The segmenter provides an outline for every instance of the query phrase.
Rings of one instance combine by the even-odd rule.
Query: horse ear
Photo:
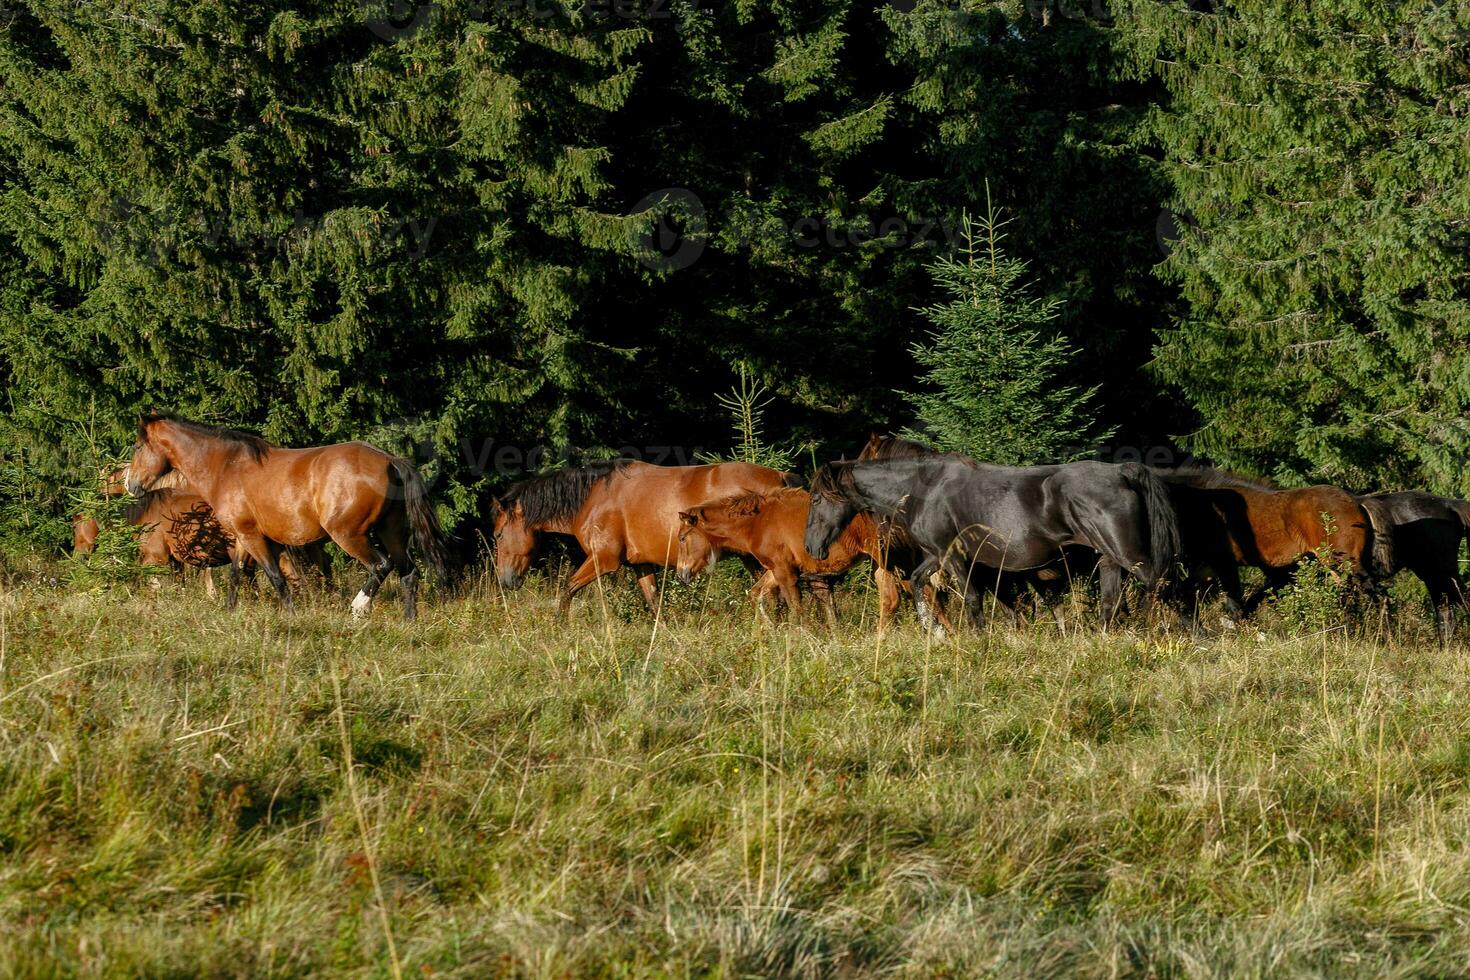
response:
[[[680,521],[690,527],[696,526],[698,522],[698,518],[696,514],[686,511],[682,511],[678,514]]]

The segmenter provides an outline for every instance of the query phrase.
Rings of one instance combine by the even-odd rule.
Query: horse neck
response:
[[[527,530],[534,533],[549,533],[576,536],[579,525],[578,514],[568,518],[562,518],[550,519],[533,524],[527,524]]]
[[[910,492],[906,486],[902,488],[874,488],[871,476],[865,476],[863,469],[855,467],[851,472],[852,478],[851,489],[847,494],[848,499],[861,511],[869,511],[885,516],[895,516],[906,498],[910,496]],[[882,472],[895,472],[891,463],[880,470],[870,471],[875,474]]]
[[[211,499],[218,484],[221,465],[230,449],[213,439],[172,425],[160,441],[171,465],[187,479],[193,490],[206,499]]]

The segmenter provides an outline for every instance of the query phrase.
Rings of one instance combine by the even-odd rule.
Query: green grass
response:
[[[349,621],[343,599],[320,597],[288,615],[257,599],[230,613],[178,587],[73,591],[38,575],[5,587],[0,615],[0,975],[392,974],[489,976],[1052,975],[1447,975],[1470,971],[1470,691],[1464,650],[1327,633],[1300,640],[1247,631],[1217,639],[1165,632],[997,626],[934,645],[907,623],[876,639],[851,597],[835,634],[817,621],[763,627],[740,605],[685,597],[664,621],[620,613],[629,581],[587,591],[566,626],[544,585],[505,597],[483,585],[472,598],[428,607],[412,626],[385,600],[364,626]]]

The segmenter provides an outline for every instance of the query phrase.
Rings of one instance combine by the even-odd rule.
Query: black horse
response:
[[[979,464],[961,457],[943,456],[922,459],[829,463],[814,476],[804,545],[819,560],[857,512],[867,511],[900,523],[925,558],[912,573],[917,583],[942,569],[961,593],[972,621],[981,621],[979,594],[972,583],[971,570],[1012,571],[1045,569],[1063,564],[1067,546],[1086,546],[1101,555],[1102,619],[1111,623],[1120,608],[1124,576],[1131,573],[1152,590],[1171,565],[1179,549],[1179,529],[1167,486],[1142,465],[1087,462],[1011,468]],[[913,591],[920,620],[929,629],[936,628],[920,588]]]
[[[1055,602],[1071,588],[1074,579],[1087,579],[1098,566],[1098,554],[1085,547],[1068,546],[1062,565],[1027,571],[976,569],[972,575],[972,585],[991,591],[999,605],[1015,620],[1019,617],[1018,600],[1023,598],[1028,588],[1034,590],[1038,602],[1047,605]],[[881,537],[884,562],[883,570],[899,579],[912,592],[911,574],[924,559],[923,553],[907,534],[902,524],[876,514]],[[896,435],[873,432],[857,457],[857,461],[951,458],[976,466],[976,461],[962,454],[944,452],[919,442]],[[943,625],[949,625],[936,601],[935,613]]]
[[[1416,491],[1377,494],[1358,498],[1376,527],[1388,528],[1392,536],[1392,554],[1388,566],[1376,570],[1385,579],[1405,569],[1424,582],[1436,612],[1437,629],[1441,643],[1448,643],[1452,637],[1455,624],[1455,607],[1470,608],[1459,566],[1460,543],[1470,534],[1470,502]]]

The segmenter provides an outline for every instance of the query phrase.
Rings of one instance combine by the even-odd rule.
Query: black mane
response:
[[[212,426],[187,419],[171,411],[151,411],[141,416],[138,425],[138,436],[140,440],[145,439],[147,426],[156,421],[167,421],[195,434],[234,444],[248,453],[254,461],[259,462],[274,446],[259,435],[229,428]]]
[[[579,467],[570,467],[522,481],[510,487],[500,498],[501,505],[508,509],[519,502],[523,510],[525,522],[529,526],[570,519],[579,511],[592,487],[627,467],[634,460],[622,458],[595,462]]]
[[[825,464],[816,471],[811,481],[811,492],[829,497],[844,495],[854,488],[852,473],[853,461],[838,461]]]
[[[1156,470],[1160,477],[1168,481],[1180,483],[1199,489],[1239,489],[1270,492],[1280,489],[1268,480],[1246,476],[1209,466],[1186,465],[1171,469],[1160,469]]]

